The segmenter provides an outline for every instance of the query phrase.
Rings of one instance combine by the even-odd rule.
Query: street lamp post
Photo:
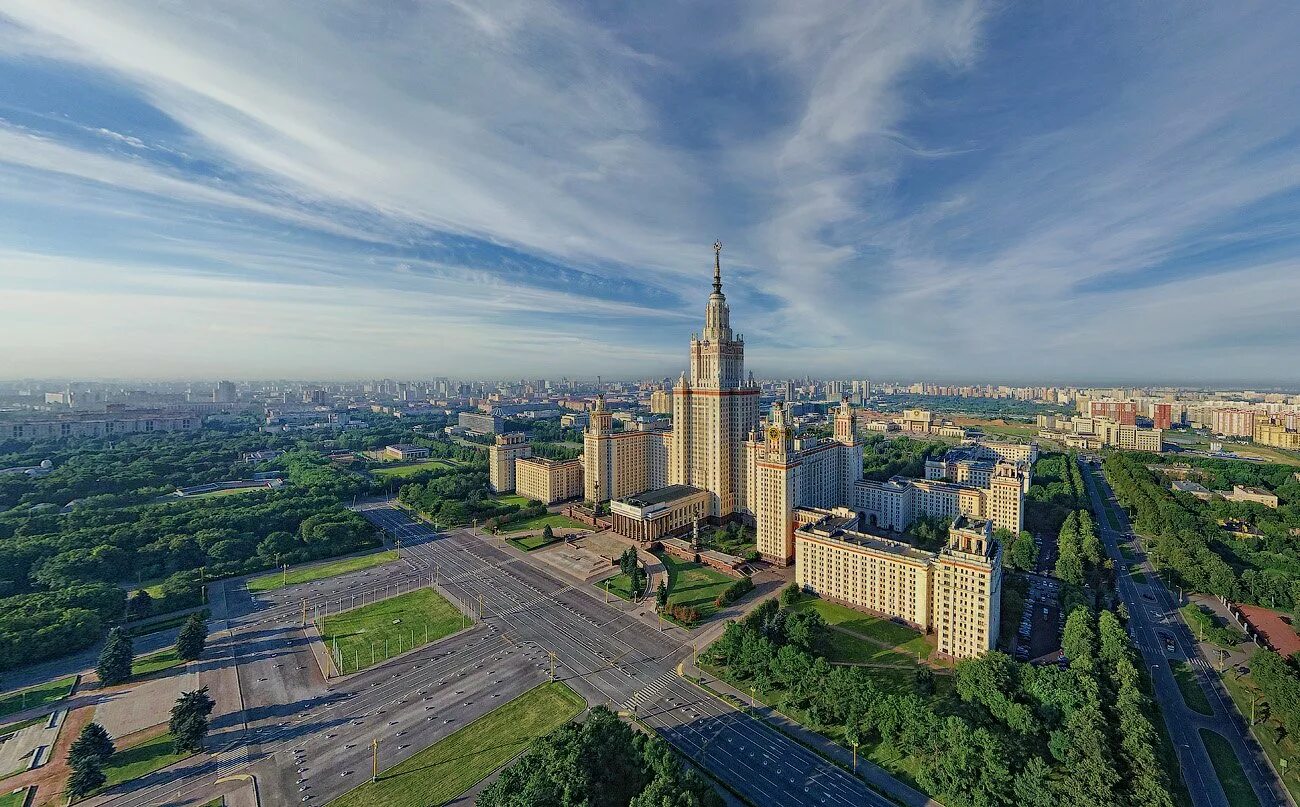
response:
[[[852,742],[853,754],[853,771],[856,775],[856,764],[857,756],[858,742]]]

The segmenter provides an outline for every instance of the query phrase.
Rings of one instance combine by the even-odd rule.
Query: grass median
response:
[[[23,711],[27,709],[49,705],[67,697],[76,680],[76,676],[70,676],[10,693],[0,699],[0,717]]]
[[[1230,807],[1259,807],[1259,803],[1231,744],[1218,733],[1207,729],[1200,729],[1200,734],[1212,762],[1214,770],[1223,788]]]
[[[24,787],[13,791],[0,794],[0,807],[23,807],[26,803],[28,791],[31,787]]]
[[[261,592],[279,589],[289,585],[293,585],[341,575],[392,562],[399,559],[398,551],[390,550],[382,552],[292,569],[287,572],[276,572],[248,580],[247,589],[252,592]]]
[[[1193,669],[1187,662],[1178,660],[1170,660],[1170,667],[1184,701],[1188,707],[1197,712],[1208,716],[1213,715],[1213,709],[1207,697],[1195,677]]]
[[[424,588],[327,617],[322,621],[320,633],[328,652],[334,653],[337,646],[337,662],[343,675],[352,673],[424,644],[435,641],[462,629],[465,624],[463,613],[434,589]]]
[[[173,744],[174,739],[171,733],[166,732],[155,737],[130,747],[117,751],[108,758],[103,767],[106,780],[100,791],[105,790],[118,784],[136,779],[175,763],[191,755],[190,752],[175,753]]]
[[[565,724],[584,711],[587,706],[582,697],[565,685],[559,682],[544,684],[499,707],[395,766],[383,771],[376,782],[364,784],[329,803],[328,807],[428,807],[444,804],[460,795],[524,750],[534,740]],[[380,744],[381,761],[384,749]]]

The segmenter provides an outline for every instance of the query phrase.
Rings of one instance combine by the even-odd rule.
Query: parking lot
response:
[[[1017,659],[1023,661],[1042,658],[1058,652],[1060,647],[1060,637],[1064,621],[1059,605],[1059,580],[1036,575],[1025,575],[1030,585],[1023,615],[1017,631],[1014,654]]]

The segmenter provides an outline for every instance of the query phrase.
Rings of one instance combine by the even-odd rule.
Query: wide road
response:
[[[800,804],[886,807],[891,803],[862,782],[794,741],[675,675],[674,666],[690,651],[680,628],[664,633],[585,586],[566,583],[473,530],[438,533],[392,506],[366,505],[359,511],[403,544],[401,562],[257,596],[231,590],[227,632],[214,636],[212,665],[237,663],[244,709],[214,728],[212,747],[223,749],[145,778],[134,791],[102,802],[117,807],[202,803],[232,785],[217,783],[219,777],[255,773],[262,805],[322,804],[360,783],[370,773],[372,741],[379,740],[380,768],[388,768],[555,674],[593,703],[631,710],[690,758],[758,807]],[[476,614],[476,624],[466,631],[347,678],[325,682],[300,623],[305,600],[308,617],[430,584]]]
[[[469,531],[457,530],[439,538],[425,525],[390,507],[363,510],[364,514],[402,541],[406,557],[435,570],[441,585],[471,603],[482,597],[485,620],[509,636],[533,641],[559,658],[559,676],[594,702],[630,710],[708,772],[759,807],[799,804],[887,807],[892,803],[857,779],[761,721],[755,720],[677,676],[672,668],[690,651],[687,644],[671,639],[634,616],[531,566]]]
[[[1177,613],[1178,601],[1162,582],[1143,550],[1135,546],[1132,561],[1123,557],[1118,545],[1121,536],[1132,532],[1125,513],[1116,505],[1113,516],[1104,507],[1104,500],[1113,500],[1113,494],[1102,473],[1094,473],[1085,461],[1080,461],[1105,549],[1116,565],[1118,590],[1128,609],[1130,631],[1150,671],[1159,703],[1193,802],[1198,807],[1227,807],[1228,802],[1200,735],[1202,727],[1219,733],[1232,744],[1261,805],[1283,805],[1292,803],[1244,723],[1218,677],[1199,654],[1195,640]],[[1169,664],[1170,659],[1188,661],[1215,712],[1213,716],[1203,715],[1186,706]],[[1128,571],[1128,566],[1139,566],[1146,581],[1138,584]],[[1174,638],[1174,651],[1166,652],[1163,634]],[[1110,525],[1112,517],[1119,523]]]

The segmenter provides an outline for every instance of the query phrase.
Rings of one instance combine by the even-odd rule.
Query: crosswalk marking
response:
[[[646,703],[659,697],[667,686],[677,676],[671,671],[665,671],[623,703],[623,709],[634,712]]]

